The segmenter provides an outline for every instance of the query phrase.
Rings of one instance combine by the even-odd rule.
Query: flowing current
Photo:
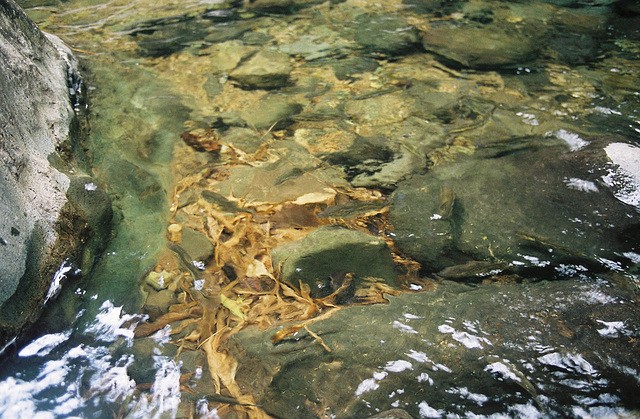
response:
[[[63,264],[54,279],[63,289],[47,305],[27,344],[9,349],[0,366],[0,418],[223,418],[227,417],[322,418],[553,418],[640,417],[640,305],[640,9],[632,1],[334,0],[181,1],[32,0],[18,2],[41,29],[59,36],[79,56],[84,68],[90,129],[87,145],[95,175],[113,199],[117,215],[113,239],[93,272],[80,280],[68,280],[75,268]]]

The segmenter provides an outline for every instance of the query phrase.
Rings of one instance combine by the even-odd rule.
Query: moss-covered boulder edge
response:
[[[111,230],[112,208],[108,195],[90,175],[90,168],[83,144],[87,133],[86,122],[81,114],[84,105],[82,80],[76,59],[60,39],[42,32],[12,0],[0,0],[0,148],[0,294],[0,356],[34,324],[46,303],[54,297],[64,279],[88,273],[107,241]]]

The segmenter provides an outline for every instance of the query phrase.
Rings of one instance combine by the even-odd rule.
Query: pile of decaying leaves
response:
[[[271,339],[274,344],[304,329],[327,351],[332,350],[308,327],[314,322],[327,317],[340,308],[336,302],[336,296],[350,284],[352,276],[348,274],[342,285],[329,296],[319,299],[311,298],[309,286],[305,284],[288,284],[279,280],[277,267],[271,265],[270,250],[278,245],[304,237],[318,225],[334,222],[319,218],[316,214],[335,202],[336,196],[329,202],[310,203],[305,205],[279,204],[257,208],[241,208],[236,212],[223,211],[219,205],[209,202],[201,197],[194,203],[178,208],[178,197],[187,190],[198,193],[207,188],[216,176],[221,176],[218,171],[208,169],[183,179],[176,188],[172,209],[174,222],[179,211],[182,226],[190,227],[205,234],[215,245],[215,253],[204,269],[196,272],[191,268],[174,264],[173,280],[169,286],[178,296],[178,302],[169,307],[169,311],[149,323],[140,324],[135,331],[135,337],[148,336],[170,324],[172,335],[184,334],[174,342],[181,350],[204,350],[216,393],[233,397],[238,403],[217,406],[220,417],[231,411],[254,418],[269,417],[256,405],[252,396],[242,391],[235,379],[238,364],[224,345],[231,335],[250,325],[256,325],[262,329],[289,322],[295,324],[279,330]],[[382,294],[397,294],[398,291],[373,279],[366,288],[357,290],[358,304],[371,304],[387,301]],[[349,221],[348,228],[367,228],[373,223],[386,223],[386,208]],[[336,195],[350,200],[367,200],[376,197],[369,192],[340,190]],[[398,257],[397,261],[404,266],[408,274],[417,271],[417,266]],[[179,246],[180,237],[172,235],[170,249]],[[191,332],[184,335],[186,327],[191,327]],[[174,259],[180,259],[178,248]],[[160,263],[156,270],[165,269]],[[201,283],[195,287],[196,278]],[[185,385],[182,390],[191,390]]]

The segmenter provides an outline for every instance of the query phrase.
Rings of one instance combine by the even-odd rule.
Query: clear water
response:
[[[206,398],[215,392],[205,365],[178,354],[168,328],[144,339],[133,337],[148,293],[141,280],[166,252],[166,226],[176,220],[175,187],[204,168],[236,163],[226,156],[194,151],[180,139],[181,133],[212,126],[231,111],[252,121],[253,137],[235,143],[228,130],[217,131],[234,149],[252,155],[273,131],[269,153],[285,156],[272,172],[237,171],[217,192],[243,197],[247,202],[272,204],[323,190],[328,185],[366,190],[424,221],[421,204],[405,203],[412,180],[440,192],[439,180],[456,192],[452,207],[436,196],[428,232],[400,223],[382,233],[424,264],[415,281],[404,283],[408,291],[388,304],[354,307],[337,312],[331,322],[311,327],[334,352],[329,357],[318,344],[300,351],[310,334],[271,346],[268,335],[251,328],[240,333],[232,343],[243,348],[236,379],[272,417],[367,417],[396,407],[416,417],[638,417],[640,409],[638,266],[639,179],[636,150],[640,143],[640,19],[634,3],[527,1],[523,2],[443,1],[250,2],[246,4],[203,1],[33,1],[20,2],[42,29],[58,35],[77,52],[87,70],[91,122],[90,153],[96,177],[113,197],[119,220],[110,246],[90,277],[69,284],[44,313],[31,342],[3,361],[0,371],[0,417],[234,417],[258,414],[250,409],[229,409],[223,400]],[[232,70],[262,48],[291,57],[290,81],[265,88],[239,87]],[[508,260],[508,267],[464,271],[460,278],[442,268],[463,265],[470,260]],[[629,164],[611,167],[584,151],[599,144],[616,144],[606,152]],[[418,234],[432,234],[435,257],[414,240]],[[556,155],[574,156],[589,167],[573,177],[574,159],[553,160]],[[506,235],[507,226],[522,224],[523,218],[536,228]],[[301,106],[274,116],[270,111],[283,101]],[[271,175],[272,187],[264,192],[252,187]],[[485,230],[481,235],[468,235],[470,219]],[[583,196],[597,196],[600,203],[591,208],[580,201]],[[277,140],[295,140],[287,152],[277,149]],[[560,193],[543,185],[555,181],[566,186]],[[449,31],[449,24],[481,29]],[[457,250],[451,252],[447,236],[456,238]],[[525,251],[517,244],[519,239],[531,242]],[[188,391],[180,379],[191,373]]]

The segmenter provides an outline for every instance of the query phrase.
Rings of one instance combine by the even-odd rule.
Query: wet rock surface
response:
[[[70,292],[61,307],[74,335],[45,335],[62,344],[41,358],[31,357],[32,371],[9,376],[1,385],[41,385],[40,374],[54,363],[65,369],[65,378],[27,397],[27,403],[59,410],[58,399],[70,400],[70,414],[95,417],[114,412],[119,416],[238,417],[583,417],[623,416],[637,409],[638,266],[638,120],[638,51],[635,8],[629,2],[453,1],[434,0],[315,2],[249,1],[235,4],[191,2],[161,4],[147,0],[104,5],[110,17],[96,21],[95,10],[70,0],[55,7],[33,9],[43,22],[65,33],[96,70],[95,99],[104,106],[94,120],[95,160],[117,199],[123,221],[99,277]],[[83,399],[66,382],[83,383]]]
[[[423,44],[425,49],[433,52],[443,57],[447,63],[474,69],[496,69],[521,67],[529,65],[536,59],[542,46],[542,38],[537,36],[539,29],[532,28],[523,29],[506,27],[498,29],[492,26],[478,27],[469,25],[459,26],[444,25],[431,29],[423,35]]]
[[[378,237],[361,232],[340,227],[319,227],[303,239],[289,243],[273,249],[272,256],[274,266],[278,266],[283,280],[297,286],[300,280],[309,285],[313,298],[321,298],[330,294],[338,288],[342,283],[335,285],[335,279],[341,272],[354,274],[356,278],[355,282],[357,288],[357,283],[368,277],[389,282],[393,287],[397,275],[394,269],[394,264],[390,250],[385,242]]]
[[[264,88],[268,89],[285,86],[289,81],[289,76],[292,69],[289,59],[289,56],[276,51],[266,50],[261,50],[246,61],[242,63],[229,74],[231,78],[247,88]]]
[[[205,262],[213,256],[214,252],[214,246],[208,238],[207,236],[191,228],[186,227],[182,229],[182,236],[181,245],[189,257],[186,263],[192,263],[192,261]]]
[[[595,270],[601,261],[618,260],[626,265],[632,261],[619,258],[624,249],[637,249],[639,243],[632,238],[638,227],[636,220],[637,210],[618,201],[606,184],[609,164],[603,150],[609,140],[600,138],[582,149],[571,152],[564,143],[556,147],[519,151],[504,155],[492,153],[484,159],[476,155],[458,163],[455,168],[443,166],[426,175],[415,177],[401,184],[393,194],[391,210],[394,238],[400,248],[422,263],[425,270],[437,271],[448,266],[475,260],[503,261],[519,267],[530,266],[559,270],[560,265],[586,265]],[[443,204],[442,188],[450,188],[455,194],[451,203],[451,211],[445,216],[438,212]],[[584,242],[585,237],[598,238],[595,242]],[[548,214],[557,214],[561,207],[560,214],[549,220]]]
[[[468,413],[490,415],[503,410],[488,401],[498,399],[512,407],[510,413],[516,416],[530,408],[570,414],[570,398],[588,395],[599,397],[601,376],[639,362],[632,337],[639,333],[640,321],[637,310],[627,311],[627,305],[635,297],[603,280],[595,292],[583,281],[571,280],[567,283],[543,282],[523,286],[495,285],[478,288],[447,282],[438,285],[437,290],[391,297],[389,304],[341,309],[329,317],[308,326],[313,335],[305,331],[274,346],[269,339],[278,329],[247,329],[235,335],[230,342],[240,361],[238,380],[257,390],[257,398],[267,412],[276,416],[316,416],[315,411],[328,412],[338,418],[369,417],[390,406],[403,407],[413,418]],[[634,396],[623,383],[630,378],[616,375],[615,398],[631,401]],[[615,318],[626,318],[624,328],[610,334],[605,322]],[[594,349],[592,354],[583,356],[582,345],[588,345]],[[593,314],[589,319],[581,319],[579,314],[584,309]],[[313,336],[319,336],[331,352],[323,348]],[[534,334],[522,334],[523,330],[539,330]]]
[[[355,39],[368,53],[380,53],[390,55],[397,55],[409,52],[414,49],[419,48],[419,34],[417,29],[413,27],[406,21],[402,19],[388,16],[375,16],[366,14],[356,17],[356,25]]]
[[[80,104],[82,83],[75,58],[59,38],[43,34],[12,0],[0,7],[0,24],[4,29],[0,33],[0,83],[3,93],[0,103],[1,144],[0,149],[0,188],[3,198],[0,207],[0,267],[0,348],[38,318],[43,304],[55,295],[65,277],[89,272],[108,238],[112,213],[109,198],[95,180],[82,173],[89,170],[81,143],[84,134],[81,130],[79,117],[73,111]]]

